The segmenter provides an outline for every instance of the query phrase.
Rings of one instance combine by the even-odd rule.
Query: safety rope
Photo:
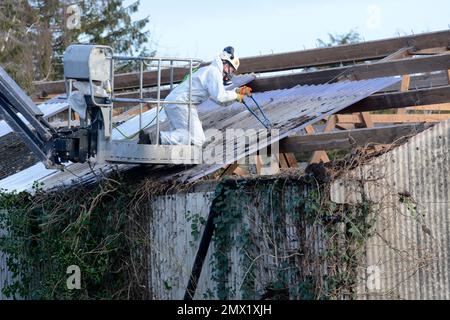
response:
[[[190,73],[186,74],[182,80],[181,84],[182,83],[188,79],[189,78],[189,74]],[[200,67],[196,67],[192,69],[192,74],[193,74],[200,69]]]

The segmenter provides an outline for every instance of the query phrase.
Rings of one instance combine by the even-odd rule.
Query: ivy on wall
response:
[[[3,293],[11,298],[48,299],[140,299],[149,297],[147,256],[148,238],[146,225],[151,216],[150,208],[146,201],[139,201],[140,189],[120,176],[115,175],[92,187],[79,187],[47,193],[42,191],[39,185],[34,186],[35,191],[33,196],[28,193],[0,193],[0,228],[6,232],[0,237],[0,251],[7,255],[7,265],[15,280],[6,286]],[[81,271],[81,289],[70,289],[67,284],[69,266],[77,266]]]
[[[212,210],[216,212],[211,261],[216,297],[220,299],[242,298],[248,299],[354,299],[358,265],[364,252],[364,244],[371,233],[373,222],[370,213],[373,205],[365,200],[359,205],[337,205],[330,200],[329,182],[318,184],[313,175],[301,178],[281,177],[270,179],[223,180],[217,186]],[[55,299],[147,299],[153,295],[148,285],[149,269],[148,257],[151,247],[149,231],[152,217],[151,198],[159,189],[148,180],[139,181],[116,173],[95,186],[79,186],[75,188],[44,193],[38,184],[34,186],[34,194],[0,192],[0,229],[5,230],[0,236],[0,251],[7,254],[8,267],[15,279],[5,287],[4,293],[12,298]],[[67,286],[67,268],[74,265],[81,269],[81,290],[70,290]],[[194,244],[198,241],[205,221],[200,215],[189,213],[187,220],[191,222],[191,234]],[[209,291],[206,296],[213,297]]]
[[[364,246],[371,233],[374,222],[371,218],[371,203],[365,199],[361,204],[352,206],[335,204],[330,200],[329,183],[317,184],[313,176],[308,176],[299,180],[286,178],[271,179],[238,180],[230,179],[224,181],[217,187],[213,210],[217,211],[217,217],[215,221],[214,248],[212,264],[217,298],[222,299],[236,298],[251,299],[355,299],[359,264],[364,253]],[[232,255],[235,250],[239,252],[240,258],[238,266],[232,266]],[[242,279],[236,281],[232,279],[239,268],[243,273]]]

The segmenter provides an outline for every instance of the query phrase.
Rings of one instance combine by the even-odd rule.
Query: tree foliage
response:
[[[149,19],[132,20],[132,15],[138,11],[140,4],[139,0],[128,6],[123,5],[124,0],[81,0],[74,2],[80,10],[79,24],[74,25],[69,23],[75,18],[75,13],[68,8],[74,4],[64,0],[2,0],[0,4],[0,63],[25,90],[30,91],[33,82],[57,80],[62,78],[62,55],[69,44],[74,43],[94,43],[112,46],[117,54],[149,54],[148,42],[150,34],[146,29]]]
[[[328,33],[328,40],[317,39],[317,45],[320,47],[328,47],[333,46],[350,44],[354,43],[358,43],[362,41],[362,38],[360,34],[355,30],[350,30],[349,32],[342,34],[334,34]]]
[[[29,90],[34,77],[33,76],[34,67],[33,62],[33,51],[29,47],[30,35],[28,31],[29,27],[33,25],[33,14],[26,1],[20,1],[4,0],[0,5],[0,63],[13,78],[26,89]]]

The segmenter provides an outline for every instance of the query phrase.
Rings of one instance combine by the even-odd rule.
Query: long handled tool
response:
[[[259,117],[248,105],[245,101],[242,101],[242,102],[249,111],[265,128],[269,130],[271,127],[272,126],[270,120],[269,120],[257,101],[255,100],[253,96],[250,96],[250,97],[253,101],[259,110],[262,115],[263,118]]]

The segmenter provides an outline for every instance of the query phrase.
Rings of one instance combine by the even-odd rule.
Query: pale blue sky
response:
[[[448,29],[450,25],[450,0],[344,0],[338,1],[326,0],[308,1],[280,0],[276,1],[254,0],[203,1],[197,0],[184,1],[164,0],[153,1],[141,0],[141,10],[134,18],[150,16],[149,28],[158,55],[199,58],[209,60],[227,45],[233,45],[240,57],[299,50],[316,47],[316,38],[327,39],[327,33],[344,33],[355,28],[366,41],[392,37],[402,34],[420,33]],[[133,0],[126,0],[125,3],[129,3]]]

